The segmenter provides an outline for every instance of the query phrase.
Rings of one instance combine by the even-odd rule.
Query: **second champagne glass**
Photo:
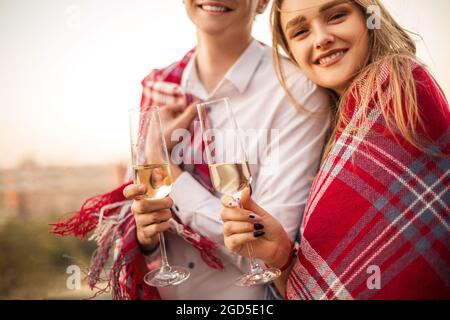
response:
[[[240,199],[242,191],[251,184],[252,177],[247,156],[242,139],[242,132],[239,128],[231,108],[228,98],[225,98],[217,100],[203,103],[197,105],[197,109],[201,127],[203,140],[205,148],[204,153],[209,169],[212,183],[215,190],[220,193],[229,195],[235,199]],[[246,287],[268,283],[281,275],[280,270],[275,268],[265,268],[258,264],[252,256],[252,245],[247,243],[247,248],[250,261],[250,271],[237,279],[235,285]]]
[[[132,164],[134,183],[146,185],[147,191],[144,197],[150,199],[161,199],[165,197],[170,193],[172,185],[172,178],[170,169],[168,153],[163,133],[163,129],[158,107],[154,107],[147,111],[142,111],[139,109],[133,109],[129,111]],[[168,262],[163,232],[159,234],[160,247],[162,259],[160,268],[145,275],[144,280],[149,286],[162,287],[179,284],[187,280],[190,274],[187,269],[179,266],[170,266]]]

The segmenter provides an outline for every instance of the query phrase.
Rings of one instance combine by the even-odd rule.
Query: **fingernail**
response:
[[[238,207],[239,205],[238,201],[237,203],[236,200],[232,198],[232,199],[229,200],[228,205],[230,207]]]
[[[258,230],[259,231],[254,231],[254,237],[260,237],[264,235],[265,233],[264,231]]]
[[[249,220],[258,221],[262,220],[260,219],[262,218],[257,215],[253,213],[249,215]]]
[[[141,193],[143,193],[147,190],[146,189],[145,185],[141,185],[138,187],[138,191]]]
[[[263,225],[259,223],[255,223],[254,226],[254,230],[259,230],[264,229],[264,226]]]

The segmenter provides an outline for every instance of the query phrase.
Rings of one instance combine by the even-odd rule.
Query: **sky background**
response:
[[[187,17],[181,0],[0,0],[0,168],[13,168],[27,158],[32,158],[42,165],[61,165],[65,166],[123,162],[129,161],[129,144],[127,122],[127,110],[139,106],[141,94],[141,81],[154,67],[161,67],[181,58],[183,54],[195,45],[195,30]],[[450,94],[450,46],[448,33],[450,29],[450,0],[384,0],[385,4],[404,27],[421,35],[424,41],[418,41],[418,56],[429,65],[448,97]],[[254,37],[270,44],[269,9],[265,14],[257,18],[254,30]]]

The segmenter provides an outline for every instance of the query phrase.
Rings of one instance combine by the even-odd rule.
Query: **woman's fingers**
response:
[[[173,114],[179,113],[183,112],[186,107],[184,103],[177,103],[177,104],[162,106],[164,107],[160,108],[161,111],[159,112],[169,112]]]
[[[152,224],[145,227],[141,228],[141,231],[144,237],[148,239],[152,239],[154,237],[159,233],[167,231],[170,227],[171,226],[170,221],[170,220],[164,222]]]
[[[137,226],[142,228],[148,226],[152,224],[165,222],[166,221],[172,218],[172,214],[170,210],[168,209],[164,209],[166,210],[162,210],[153,212],[146,214],[141,214],[135,215],[136,224]]]
[[[232,197],[228,195],[223,195],[221,199],[221,202],[224,207],[229,208],[235,208],[239,207],[239,202],[235,199]]]
[[[169,209],[172,207],[173,203],[172,199],[169,197],[165,197],[167,198],[159,199],[145,199],[135,200],[132,205],[131,209],[134,214],[143,214],[151,212],[160,210]]]
[[[197,116],[196,103],[192,103],[192,104],[185,108],[182,113],[177,116],[177,122],[176,126],[179,128],[188,128],[191,123],[196,116]]]
[[[131,184],[127,186],[126,186],[123,191],[123,195],[128,199],[131,200],[136,198],[136,197],[145,195],[146,191],[146,186],[144,185]]]
[[[238,254],[243,254],[245,255],[246,253],[241,251],[243,250],[245,245],[255,240],[264,235],[264,231],[259,231],[255,232],[250,232],[235,234],[229,236],[224,238],[224,242],[227,248],[231,251]]]
[[[252,212],[241,208],[233,208],[235,209],[227,208],[226,207],[222,209],[221,214],[221,218],[224,222],[229,221],[233,221],[254,222],[258,222],[262,220],[259,216]]]
[[[247,186],[240,194],[240,198],[234,198],[229,195],[225,195],[221,197],[221,202],[224,207],[230,208],[234,208],[241,207],[247,210],[254,212],[258,216],[262,217],[268,214],[267,212],[256,203],[255,203],[251,197],[251,189]]]
[[[229,195],[226,195],[222,196],[221,201],[222,205],[226,207],[233,208],[238,207],[241,205],[239,204],[244,204],[248,202],[250,198],[251,190],[249,187],[247,187],[241,191],[239,197],[233,197]]]
[[[164,210],[153,211],[139,214],[133,211],[136,224],[137,235],[137,239],[140,245],[145,248],[153,248],[157,241],[155,237],[158,233],[163,232],[169,229],[171,225],[170,220],[172,216],[170,209],[162,209]],[[136,203],[139,201],[133,201]]]
[[[194,118],[198,115],[197,109],[197,105],[200,101],[197,100],[193,102],[187,107],[185,112],[193,119]]]
[[[229,221],[224,223],[224,234],[226,237],[230,236],[234,234],[238,234],[252,232],[260,230],[261,230],[265,227],[261,224],[259,223],[243,222]]]

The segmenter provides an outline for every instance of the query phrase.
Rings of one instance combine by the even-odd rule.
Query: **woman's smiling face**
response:
[[[335,1],[325,0],[284,0],[281,9],[281,25],[290,50],[298,65],[312,81],[323,87],[331,89],[340,95],[345,90],[364,65],[368,55],[369,47],[369,37],[365,16],[356,5],[350,1],[340,0]]]

